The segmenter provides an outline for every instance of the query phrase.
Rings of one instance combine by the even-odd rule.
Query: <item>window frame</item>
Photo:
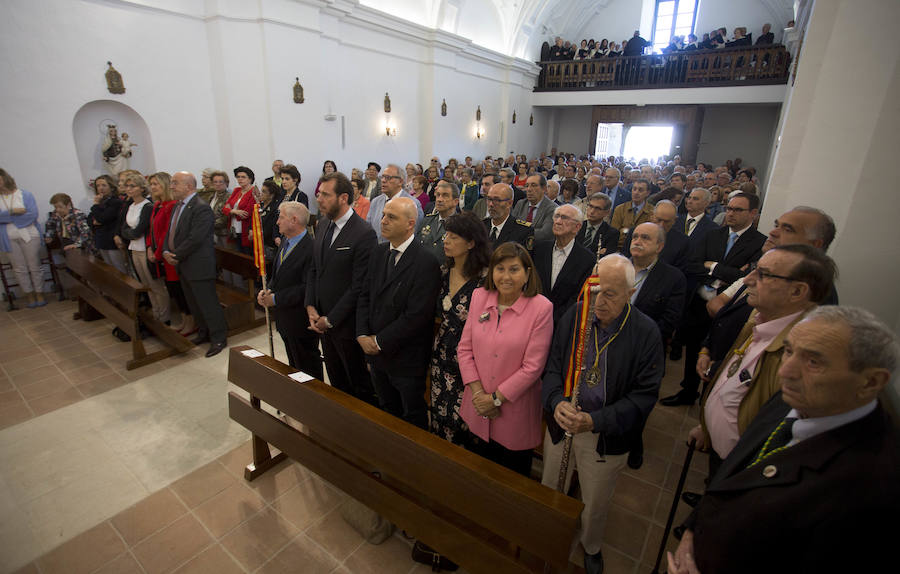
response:
[[[674,6],[670,24],[670,38],[666,39],[667,44],[674,32],[675,34],[678,11],[681,0],[655,0],[653,22],[650,43],[655,53],[656,47],[656,31],[658,27],[659,19],[659,7],[661,2],[674,2]],[[691,24],[690,34],[695,34],[695,30],[700,0],[695,0],[694,5]]]

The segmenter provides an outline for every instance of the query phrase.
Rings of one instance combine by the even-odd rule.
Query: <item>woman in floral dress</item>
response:
[[[434,343],[431,364],[431,404],[430,431],[451,442],[464,446],[463,441],[468,436],[467,427],[460,416],[460,407],[464,390],[457,361],[457,348],[468,313],[469,304],[473,291],[483,283],[490,259],[490,251],[487,232],[482,222],[472,212],[468,211],[450,217],[446,220],[444,243],[446,262],[442,267],[442,286],[438,301],[437,316],[442,320]]]

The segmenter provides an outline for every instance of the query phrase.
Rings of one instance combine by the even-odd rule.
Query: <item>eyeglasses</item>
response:
[[[725,209],[726,212],[735,213],[740,213],[750,211],[748,210],[750,209],[737,207],[727,206]]]
[[[574,221],[576,220],[572,217],[564,214],[554,213],[552,217],[553,217],[554,220],[569,221]]]
[[[609,206],[601,206],[589,204],[588,203],[587,208],[590,210],[607,211],[609,210]]]
[[[511,198],[500,198],[487,196],[486,198],[487,202],[492,203],[503,203],[509,201],[511,201]]]
[[[400,176],[390,175],[385,174],[381,176],[383,180],[397,179],[401,179],[401,177]]]
[[[788,276],[778,275],[767,271],[767,270],[757,267],[749,273],[755,273],[759,276],[760,280],[764,280],[768,278],[781,279],[787,281],[794,282],[799,280]]]

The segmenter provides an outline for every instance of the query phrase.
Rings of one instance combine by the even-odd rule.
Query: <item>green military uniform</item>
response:
[[[435,211],[423,218],[422,223],[417,233],[417,238],[427,250],[432,252],[439,262],[443,262],[445,258],[443,247],[443,240],[446,231],[444,225],[446,220],[441,220],[441,216]]]

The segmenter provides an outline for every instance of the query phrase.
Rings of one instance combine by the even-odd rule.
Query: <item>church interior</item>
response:
[[[760,30],[766,22],[793,57],[786,82],[715,87],[534,89],[542,79],[541,46],[559,36],[567,39],[651,37],[658,0],[10,0],[0,4],[0,119],[5,135],[0,165],[34,196],[44,219],[53,193],[68,193],[77,208],[90,207],[94,193],[88,182],[102,173],[103,127],[113,120],[135,145],[130,167],[144,173],[231,169],[244,164],[266,177],[274,157],[296,165],[303,175],[301,188],[311,191],[326,159],[344,173],[377,160],[381,165],[516,153],[533,158],[554,148],[579,155],[596,152],[597,124],[609,118],[691,113],[703,117],[680,135],[684,157],[717,165],[738,156],[757,168],[763,200],[758,230],[767,233],[777,215],[798,204],[819,207],[834,217],[838,234],[828,254],[838,263],[840,302],[863,307],[900,332],[900,302],[887,292],[900,276],[900,226],[886,190],[900,135],[900,3],[890,0],[699,0],[692,29],[701,33],[722,26]],[[114,322],[74,320],[79,304],[47,292],[47,306],[0,312],[0,573],[421,573],[431,568],[409,559],[413,542],[400,528],[382,544],[369,544],[340,516],[349,496],[297,462],[288,460],[249,483],[242,473],[253,457],[249,431],[229,417],[228,392],[247,393],[228,381],[228,351],[206,359],[200,346],[133,369],[125,368],[134,347],[110,335]],[[616,483],[603,546],[607,573],[649,573],[653,567],[686,452],[684,436],[699,420],[698,406],[653,410],[646,424],[644,465],[624,471]],[[255,326],[229,339],[229,346],[246,345],[267,353],[269,335],[265,326]],[[702,492],[707,456],[696,453],[685,485]],[[683,361],[668,361],[660,397],[676,392]],[[900,405],[900,387],[893,380],[884,401]],[[166,346],[152,337],[144,345],[151,355]],[[275,336],[275,358],[287,362],[284,347]],[[681,504],[675,524],[691,509]]]

